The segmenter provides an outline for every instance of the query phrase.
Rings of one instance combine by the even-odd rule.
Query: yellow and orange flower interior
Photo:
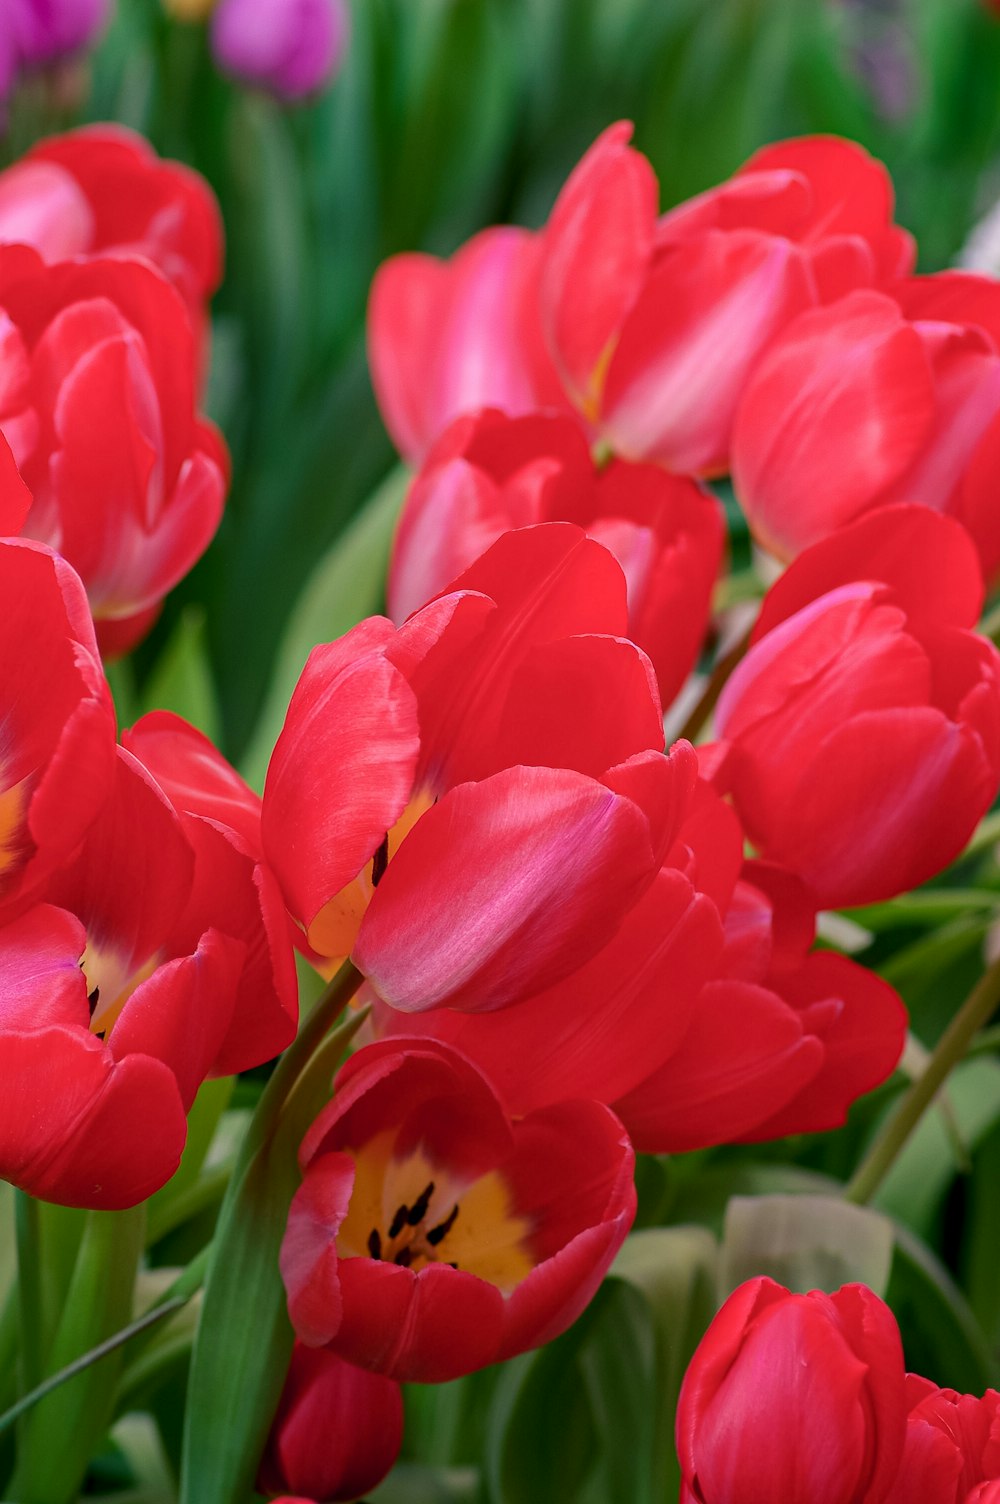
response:
[[[405,1266],[417,1271],[434,1262],[442,1262],[494,1284],[506,1296],[530,1273],[535,1263],[531,1250],[531,1221],[513,1212],[509,1189],[501,1171],[489,1171],[469,1183],[458,1183],[450,1171],[432,1162],[421,1147],[396,1157],[396,1130],[388,1130],[375,1136],[359,1150],[348,1150],[355,1164],[355,1182],[348,1213],[338,1233],[337,1246],[340,1257],[369,1257]]]

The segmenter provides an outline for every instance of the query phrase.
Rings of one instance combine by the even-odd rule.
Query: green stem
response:
[[[39,1204],[33,1197],[18,1189],[15,1193],[15,1229],[18,1270],[18,1295],[20,1318],[20,1387],[22,1392],[34,1389],[43,1375],[45,1340],[45,1319],[42,1275],[44,1268],[41,1244],[41,1221]]]
[[[175,1298],[151,1309],[127,1327],[122,1329],[73,1361],[45,1380],[0,1416],[0,1434],[47,1396],[67,1382],[119,1348],[131,1339],[181,1309],[186,1303],[185,1298]]]
[[[934,1050],[923,1073],[904,1094],[882,1128],[874,1143],[845,1190],[845,1198],[858,1204],[867,1204],[876,1192],[927,1109],[933,1102],[952,1069],[964,1059],[975,1036],[988,1021],[1000,1003],[1000,960],[996,960],[979,981],[945,1031]]]
[[[147,1242],[150,1247],[185,1223],[221,1201],[233,1170],[233,1160],[229,1158],[224,1162],[203,1173],[199,1179],[162,1204],[149,1206]]]
[[[227,1193],[227,1199],[233,1194],[243,1171],[260,1147],[271,1139],[281,1113],[298,1079],[336,1020],[362,985],[363,977],[351,961],[347,959],[332,979],[301,1028],[295,1040],[278,1062],[264,1090],[240,1150]]]
[[[747,652],[756,617],[728,651],[718,660],[698,701],[678,735],[678,740],[685,739],[694,743],[711,715],[730,676]]]

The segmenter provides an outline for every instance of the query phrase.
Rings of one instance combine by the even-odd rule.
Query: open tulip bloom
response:
[[[918,276],[885,168],[858,145],[820,134],[766,145],[725,181],[663,212],[653,168],[618,122],[583,155],[538,230],[487,226],[444,261],[421,251],[392,257],[375,276],[367,323],[373,382],[388,427],[414,474],[386,488],[332,560],[341,635],[279,663],[247,760],[236,765],[177,708],[243,736],[211,618],[204,655],[166,598],[213,543],[231,477],[227,443],[200,409],[233,413],[234,501],[219,548],[244,531],[259,554],[260,452],[313,398],[302,369],[274,383],[263,423],[241,364],[244,304],[268,303],[267,361],[286,362],[280,279],[244,299],[248,244],[236,248],[219,345],[238,384],[208,376],[210,299],[222,280],[221,218],[209,184],[118,125],[97,125],[39,142],[0,175],[0,1497],[32,1504],[179,1492],[176,1504],[350,1504],[368,1493],[514,1504],[1000,1504],[993,1188],[1000,1097],[990,1020],[1000,992],[996,939],[1000,684],[995,582],[1000,571],[1000,295],[994,280],[959,271]],[[342,0],[197,0],[219,61],[286,100],[311,93],[335,67],[346,33]],[[82,42],[103,6],[36,6],[36,56]],[[271,171],[287,121],[259,97],[240,106]],[[422,75],[452,30],[413,4]],[[360,67],[395,44],[380,21],[358,15]],[[29,57],[0,27],[0,96]],[[285,197],[258,217],[294,243]],[[365,92],[355,81],[329,118],[352,118]],[[332,343],[319,306],[310,363]],[[389,551],[387,508],[405,489]]]

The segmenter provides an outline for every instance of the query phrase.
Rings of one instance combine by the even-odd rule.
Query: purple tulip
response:
[[[341,60],[349,35],[349,16],[346,0],[221,0],[214,14],[211,33],[213,49],[220,66],[228,72],[265,87],[290,101],[314,92],[333,77]]]
[[[106,21],[109,9],[109,0],[6,0],[13,5],[17,61],[27,67],[47,64],[81,49],[89,44]]]

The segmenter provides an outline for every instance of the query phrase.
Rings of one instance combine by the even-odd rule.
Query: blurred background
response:
[[[980,0],[349,0],[349,33],[334,78],[306,100],[289,103],[221,73],[209,43],[206,0],[117,0],[96,51],[25,79],[14,92],[0,155],[10,161],[41,135],[85,121],[118,120],[146,134],[161,153],[192,163],[208,177],[221,201],[228,241],[226,280],[216,302],[207,406],[226,434],[235,461],[232,494],[220,535],[202,563],[170,598],[154,635],[115,679],[124,722],[151,700],[175,705],[209,730],[258,782],[307,645],[376,608],[394,497],[377,493],[396,463],[375,407],[366,367],[363,323],[370,280],[381,259],[407,248],[449,254],[476,229],[500,221],[540,224],[566,174],[600,130],[617,117],[634,119],[637,143],[659,173],[664,207],[721,180],[762,142],[819,130],[853,136],[887,163],[897,186],[900,220],[917,234],[924,270],[947,266],[1000,195],[1000,19]],[[377,498],[345,554],[322,561],[374,494]]]

